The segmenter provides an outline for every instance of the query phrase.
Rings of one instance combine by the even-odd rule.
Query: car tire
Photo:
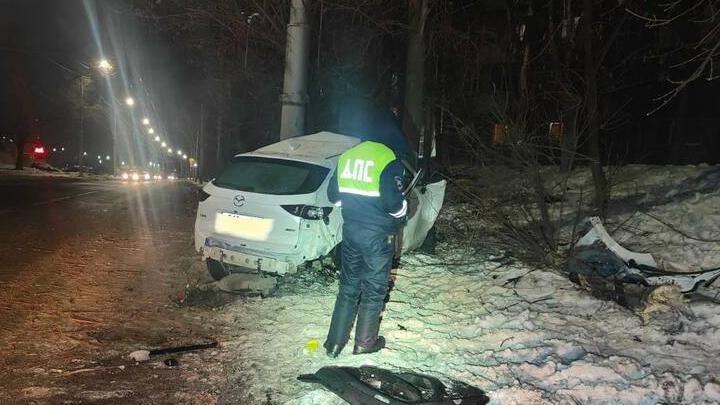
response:
[[[209,273],[214,280],[218,281],[230,274],[230,272],[223,263],[213,259],[208,258],[206,261],[207,268]]]
[[[334,266],[335,270],[339,273],[342,267],[342,242],[340,242],[333,248],[329,255],[331,258],[332,265]]]

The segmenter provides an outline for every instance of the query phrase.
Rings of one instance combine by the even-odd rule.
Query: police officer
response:
[[[376,138],[376,140],[366,140],[348,150],[340,156],[337,167],[328,187],[328,197],[335,205],[342,206],[343,224],[343,241],[341,247],[341,270],[338,293],[327,338],[324,345],[329,357],[337,357],[348,341],[353,322],[357,313],[353,354],[376,353],[386,345],[383,336],[378,336],[381,312],[387,291],[394,250],[393,236],[404,223],[407,211],[407,203],[400,189],[403,171],[402,164],[390,147]]]

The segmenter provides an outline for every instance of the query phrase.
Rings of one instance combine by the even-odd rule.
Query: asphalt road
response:
[[[0,259],[0,281],[23,270],[36,261],[42,252],[49,252],[74,239],[86,239],[118,232],[135,236],[139,233],[147,233],[175,224],[192,236],[192,216],[193,194],[188,192],[189,182],[126,182],[93,177],[89,178],[0,175]],[[179,218],[180,214],[187,214],[185,218]]]
[[[178,357],[181,367],[165,367],[162,361],[136,364],[127,360],[127,354],[133,350],[157,348],[203,342],[210,336],[219,339],[221,333],[215,329],[213,312],[207,309],[181,305],[184,288],[205,275],[202,263],[193,249],[192,234],[197,187],[187,182],[125,182],[94,177],[86,178],[16,176],[0,173],[0,403],[215,403],[222,366],[206,352],[190,358]]]
[[[101,192],[125,192],[127,187],[123,188],[117,187],[122,183],[115,181],[100,181],[96,179],[86,178],[62,177],[0,175],[0,213],[9,213],[27,211],[36,207],[45,206],[67,200]]]

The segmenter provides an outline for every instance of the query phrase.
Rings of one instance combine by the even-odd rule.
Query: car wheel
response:
[[[342,260],[342,242],[341,242],[336,245],[328,255],[330,256],[332,265],[333,265],[335,270],[338,272],[341,270]]]
[[[209,273],[214,280],[218,281],[230,274],[230,272],[223,263],[213,259],[208,258],[206,261],[207,268]]]

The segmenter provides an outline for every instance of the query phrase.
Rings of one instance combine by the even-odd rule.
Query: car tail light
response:
[[[282,205],[282,208],[291,214],[305,219],[316,220],[322,219],[326,219],[332,211],[333,207],[319,207],[307,205]]]
[[[202,202],[203,201],[204,201],[211,196],[203,190],[201,189],[199,190],[198,191],[198,201]]]

